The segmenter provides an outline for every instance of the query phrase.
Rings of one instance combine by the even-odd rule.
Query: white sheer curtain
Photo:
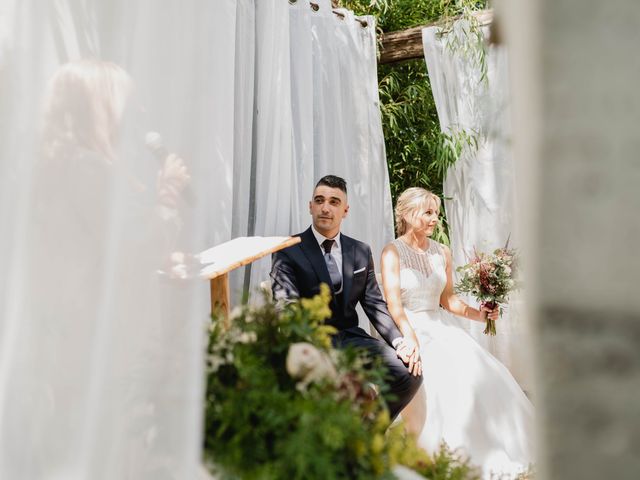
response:
[[[200,458],[204,328],[208,314],[208,285],[190,274],[189,255],[233,237],[245,235],[283,235],[302,231],[310,223],[307,207],[315,179],[330,172],[343,176],[349,182],[351,209],[344,231],[372,244],[376,259],[383,245],[392,238],[391,208],[377,93],[374,19],[364,27],[345,11],[341,20],[324,0],[316,12],[303,0],[293,4],[282,0],[155,1],[96,0],[2,0],[0,8],[0,354],[0,478],[132,479],[195,478]],[[267,277],[268,259],[253,268],[253,285]],[[233,280],[236,288],[250,284],[240,271]],[[166,164],[167,152],[175,152],[181,160]]]
[[[184,1],[25,0],[0,3],[0,322],[0,479],[156,479],[196,478],[201,448],[204,327],[208,314],[208,284],[202,280],[183,278],[182,252],[193,253],[229,238],[244,227],[232,214],[247,211],[245,166],[251,164],[251,124],[254,50],[253,0]],[[187,181],[179,165],[165,165],[163,147],[156,145],[156,156],[144,144],[149,131],[159,131],[166,150],[180,154],[191,180]]]
[[[301,231],[311,222],[306,209],[316,179],[331,172],[347,178],[351,208],[344,231],[371,244],[376,260],[383,245],[392,238],[391,206],[377,94],[374,21],[369,17],[365,28],[344,10],[342,19],[332,13],[326,0],[316,12],[303,0],[293,4],[283,0],[154,1],[96,0],[3,0],[0,4],[0,352],[0,478],[59,479],[195,478],[200,458],[204,331],[208,313],[208,285],[191,274],[190,255],[239,235],[284,235]],[[253,286],[268,276],[267,259],[253,268]],[[237,289],[250,284],[242,271],[232,281]],[[166,164],[167,152],[175,152],[182,159]]]
[[[509,90],[506,48],[491,45],[486,52],[486,78],[482,77],[481,61],[472,47],[470,52],[459,45],[474,39],[467,20],[456,21],[451,31],[441,35],[437,27],[425,28],[422,33],[425,58],[442,131],[451,134],[463,132],[478,138],[477,148],[466,147],[455,164],[447,173],[444,184],[445,206],[449,227],[454,267],[466,264],[475,247],[478,251],[490,252],[505,244],[510,237],[510,246],[518,247],[517,220],[514,215],[515,199],[513,159],[510,144]],[[531,381],[528,376],[529,342],[526,327],[523,323],[519,298],[515,296],[497,326],[498,334],[494,337],[482,334],[484,325],[474,322],[466,325],[473,337],[507,366],[525,389]],[[488,29],[484,28],[483,32],[487,37]]]
[[[306,1],[286,2],[279,0],[266,0],[257,4],[256,120],[254,125],[256,176],[255,235],[284,235],[301,232],[310,224],[308,205],[315,182],[327,173],[344,177],[348,183],[350,211],[343,224],[343,232],[371,244],[376,263],[384,245],[393,238],[391,199],[378,100],[375,22],[374,17],[362,17],[360,23],[348,10],[339,10],[340,15],[333,14],[330,0],[319,0],[317,12]],[[268,278],[269,258],[252,265],[252,287]]]

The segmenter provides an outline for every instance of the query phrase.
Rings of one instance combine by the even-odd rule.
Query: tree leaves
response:
[[[462,132],[441,132],[434,100],[424,60],[412,60],[395,64],[378,66],[380,105],[393,202],[402,191],[413,186],[423,187],[442,197],[443,193],[442,185],[447,171],[455,162],[464,148],[478,148],[476,135]],[[360,15],[375,15],[378,19],[378,27],[381,32],[390,32],[441,21],[446,22],[458,16],[487,7],[487,0],[341,0],[340,5]],[[448,244],[445,212],[442,208],[441,226],[433,238]]]

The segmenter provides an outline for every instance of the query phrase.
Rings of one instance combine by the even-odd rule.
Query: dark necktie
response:
[[[342,288],[342,278],[335,261],[330,252],[334,242],[334,240],[326,239],[322,244],[324,251],[324,257],[328,270],[332,283],[334,293],[339,293]]]

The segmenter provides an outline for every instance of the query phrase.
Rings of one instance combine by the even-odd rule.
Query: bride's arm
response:
[[[381,260],[382,284],[385,298],[389,312],[405,339],[409,339],[414,341],[416,346],[420,345],[413,329],[409,323],[402,304],[400,285],[400,262],[398,252],[394,245],[388,244],[383,250]]]
[[[446,285],[440,297],[440,305],[445,309],[456,315],[461,316],[476,321],[486,321],[487,315],[494,320],[497,319],[499,314],[498,309],[492,312],[488,308],[484,307],[479,310],[468,305],[459,298],[454,292],[452,276],[452,261],[450,249],[446,246],[442,244],[446,265],[446,274],[447,278]]]
[[[400,265],[399,256],[395,246],[390,244],[383,249],[381,261],[382,282],[385,299],[390,314],[403,336],[403,344],[394,345],[398,355],[408,366],[409,371],[414,375],[418,376],[422,374],[422,367],[418,339],[413,329],[409,323],[403,307],[401,299],[400,280]],[[407,358],[402,358],[407,354]]]

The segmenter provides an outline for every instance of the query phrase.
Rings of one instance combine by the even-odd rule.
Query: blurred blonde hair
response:
[[[419,187],[410,187],[401,193],[397,200],[395,209],[396,229],[396,233],[398,237],[407,232],[407,223],[404,217],[415,215],[416,211],[426,202],[430,199],[434,199],[438,208],[440,208],[441,202],[439,197],[426,189]]]
[[[100,153],[110,160],[115,158],[114,148],[119,126],[127,99],[132,89],[132,80],[126,71],[115,63],[92,59],[82,59],[61,65],[50,81],[44,107],[44,122],[43,133],[44,153],[50,157],[72,152],[79,147]]]

